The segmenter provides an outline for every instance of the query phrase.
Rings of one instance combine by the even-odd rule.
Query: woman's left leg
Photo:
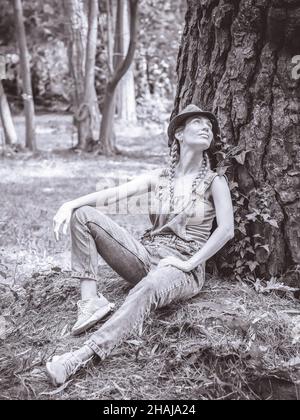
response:
[[[48,371],[54,384],[58,385],[67,380],[69,376],[79,368],[95,353],[103,360],[110,354],[112,350],[126,338],[132,332],[137,331],[141,334],[144,321],[151,311],[169,304],[175,301],[189,298],[198,294],[203,286],[204,278],[204,271],[202,270],[196,276],[195,272],[186,273],[172,266],[154,268],[136,285],[131,289],[123,304],[90,338],[85,344],[85,346],[74,353],[68,353],[47,364]]]

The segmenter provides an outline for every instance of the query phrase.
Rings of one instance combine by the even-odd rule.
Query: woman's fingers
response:
[[[56,241],[59,241],[59,229],[60,225],[58,224],[56,224],[54,229],[54,233]]]
[[[69,222],[68,221],[67,219],[64,223],[63,230],[63,234],[66,235]]]
[[[60,228],[63,224],[62,230],[62,234],[66,235],[69,223],[71,218],[72,212],[68,211],[67,211],[63,208],[61,208],[54,217],[53,220],[53,227],[55,238],[58,242],[59,238],[60,240],[59,235]]]
[[[53,222],[53,228],[56,241],[59,241],[59,232],[61,223],[54,219]]]

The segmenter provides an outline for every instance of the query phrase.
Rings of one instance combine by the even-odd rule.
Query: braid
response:
[[[170,158],[169,177],[169,182],[170,202],[170,214],[174,209],[174,184],[175,168],[179,158],[179,150],[177,141],[174,141],[171,148]]]
[[[206,159],[207,165],[207,169],[210,170],[211,170],[211,164],[209,156],[207,151],[204,152],[204,156]]]
[[[174,141],[171,147],[170,154],[169,173],[168,171],[169,179],[169,185],[170,205],[170,209],[169,213],[171,214],[174,210],[174,185],[175,169],[179,159],[180,155],[178,142]],[[211,169],[210,159],[206,150],[203,155],[204,158],[203,163],[197,175],[193,181],[192,186],[192,205],[193,203],[192,210],[195,204],[196,198],[196,192],[198,185],[199,181],[204,178],[206,172]],[[159,197],[160,203],[162,200],[162,190],[160,187],[159,192]]]
[[[210,163],[208,155],[206,151],[204,153],[203,159],[204,157],[203,163],[197,175],[193,181],[192,186],[192,211],[194,210],[196,199],[196,192],[198,185],[199,181],[205,176],[206,171],[210,169]],[[191,216],[194,214],[192,213],[189,215]]]

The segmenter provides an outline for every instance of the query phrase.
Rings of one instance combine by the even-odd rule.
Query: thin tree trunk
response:
[[[85,70],[84,102],[84,103],[88,105],[89,115],[80,125],[80,138],[83,143],[81,148],[86,149],[87,145],[92,141],[96,141],[99,135],[100,125],[100,120],[99,109],[95,87],[95,63],[97,43],[98,19],[98,0],[89,0],[89,18],[88,29],[87,46]]]
[[[113,35],[114,31],[113,30],[113,24],[112,7],[111,0],[106,0],[107,18],[107,38],[108,58],[108,65],[110,76],[112,75],[114,66],[113,65]]]
[[[259,266],[255,271],[256,275],[267,278],[280,275],[300,265],[300,238],[299,234],[300,218],[300,159],[300,81],[292,78],[292,57],[299,53],[300,6],[297,0],[283,0],[279,2],[267,0],[239,1],[229,2],[222,0],[209,1],[189,0],[185,26],[178,59],[178,88],[175,102],[174,115],[187,104],[193,103],[218,113],[221,124],[222,134],[227,142],[252,151],[246,154],[245,164],[239,163],[234,169],[234,179],[238,183],[240,191],[248,197],[241,221],[236,222],[238,226],[246,220],[246,214],[252,213],[261,206],[270,213],[273,225],[262,220],[248,224],[246,233],[251,239],[251,245],[255,251],[254,257]],[[262,244],[268,246],[270,251],[262,247],[256,247],[259,239],[254,234],[261,234]],[[251,257],[246,248],[246,260]],[[300,283],[300,277],[298,272],[298,286]]]
[[[87,150],[91,144],[99,138],[100,124],[100,115],[95,88],[95,60],[97,41],[98,9],[98,4],[97,0],[90,0],[87,2],[80,0],[64,0],[64,6],[68,23],[68,30],[70,39],[69,44],[69,57],[70,67],[74,82],[74,104],[76,109],[74,114],[74,118],[78,131],[78,143],[76,147],[83,150]]]
[[[5,139],[5,143],[10,146],[16,143],[17,143],[17,136],[14,125],[6,95],[3,87],[1,79],[0,82],[0,116],[4,132]]]
[[[113,131],[114,109],[115,103],[114,105],[116,87],[121,79],[127,72],[133,60],[136,47],[137,29],[137,18],[138,0],[130,0],[130,42],[127,54],[124,60],[119,65],[111,79],[108,81],[104,103],[100,135],[100,149],[105,154],[109,154],[114,153],[114,148],[112,144]]]
[[[23,90],[23,95],[24,105],[26,124],[26,147],[32,150],[36,150],[35,120],[34,104],[32,90],[31,77],[29,59],[29,55],[27,47],[22,4],[21,0],[14,0],[14,8],[16,23],[16,29],[18,42],[20,53],[21,72],[22,76]]]
[[[133,62],[126,73],[120,81],[117,90],[117,99],[116,104],[117,118],[124,123],[131,124],[136,124],[137,120],[136,110],[135,87],[134,81],[133,66]],[[129,19],[128,0],[123,0],[123,6],[120,17],[121,23],[119,27],[120,38],[123,40],[120,44],[120,54],[122,60],[126,56],[128,49],[130,40],[129,31]]]

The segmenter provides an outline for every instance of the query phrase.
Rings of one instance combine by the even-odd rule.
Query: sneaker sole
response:
[[[109,306],[107,307],[102,308],[94,313],[88,320],[75,330],[72,330],[72,335],[76,336],[84,332],[88,329],[94,325],[99,321],[114,308],[115,304],[109,304]]]

